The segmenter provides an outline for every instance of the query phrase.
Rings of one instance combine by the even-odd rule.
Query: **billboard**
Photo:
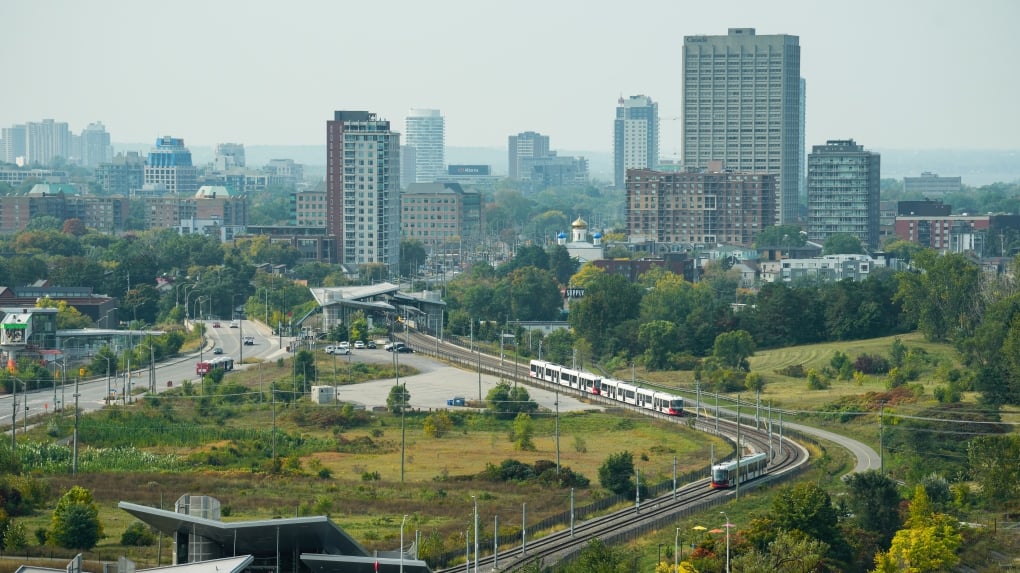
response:
[[[11,312],[5,316],[0,324],[0,345],[11,346],[25,346],[32,334],[32,314],[27,312]]]
[[[448,175],[460,175],[489,176],[491,173],[491,166],[487,165],[468,165],[461,164],[457,165],[448,165]]]

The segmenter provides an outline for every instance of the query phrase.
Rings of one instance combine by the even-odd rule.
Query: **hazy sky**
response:
[[[52,118],[67,122],[76,134],[91,121],[103,121],[115,142],[149,142],[164,134],[184,138],[187,144],[325,144],[325,123],[335,109],[364,109],[378,113],[402,133],[409,107],[438,108],[445,114],[448,146],[504,147],[509,134],[530,130],[549,135],[554,149],[611,151],[613,110],[620,95],[646,94],[659,103],[663,157],[679,154],[682,36],[725,34],[729,27],[755,27],[758,34],[786,33],[800,36],[803,76],[807,81],[807,146],[850,137],[869,148],[1020,148],[1020,0],[998,0],[714,1],[432,0],[238,1],[4,0],[0,5],[0,65],[5,77],[0,93],[0,126]]]

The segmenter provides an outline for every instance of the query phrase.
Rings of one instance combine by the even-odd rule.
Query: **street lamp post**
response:
[[[475,562],[474,569],[475,573],[478,573],[479,567],[479,534],[478,505],[476,496],[471,495],[474,505],[474,548]]]
[[[192,287],[192,291],[189,293],[186,285],[185,292],[185,303],[186,321],[190,319],[191,315],[189,312],[190,308],[189,305],[189,301],[190,295],[195,294],[199,285],[197,284],[188,285]]]
[[[676,528],[676,533],[674,547],[674,573],[678,573],[678,554],[679,546],[679,527]]]
[[[12,422],[11,426],[12,446],[12,455],[16,450],[16,417],[18,405],[17,400],[16,383],[12,390]],[[27,430],[27,388],[25,382],[16,376],[10,375],[11,378],[16,382],[21,382],[23,387],[23,401],[25,404],[26,432]]]
[[[150,351],[149,388],[150,393],[155,393],[155,382],[154,349],[151,343],[140,343],[136,346],[143,346],[147,347]]]
[[[720,513],[725,517],[726,521],[725,525],[726,529],[726,573],[730,573],[730,531],[731,525],[730,521],[726,512],[721,511]]]
[[[114,312],[118,310],[118,309],[119,308],[115,307],[108,311],[104,314],[101,320],[108,329],[110,325],[108,319],[109,315]]]

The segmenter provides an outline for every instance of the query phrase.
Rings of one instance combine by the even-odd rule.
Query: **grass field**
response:
[[[886,389],[884,376],[866,376],[862,385],[852,381],[833,381],[829,389],[821,390],[808,390],[806,379],[782,375],[776,372],[790,366],[801,365],[806,370],[814,369],[819,371],[828,366],[836,351],[847,354],[852,362],[860,353],[875,354],[887,357],[895,339],[899,338],[908,349],[917,348],[924,350],[930,358],[956,363],[956,351],[948,344],[926,342],[918,332],[903,335],[856,341],[835,342],[759,351],[749,359],[751,371],[762,375],[766,383],[761,399],[766,403],[771,402],[774,407],[809,412],[815,412],[841,397],[863,394],[870,391],[882,391]],[[668,372],[648,372],[638,368],[636,374],[637,378],[669,387],[694,388],[694,371]],[[930,397],[931,390],[936,384],[928,372],[918,382],[922,384]],[[630,378],[631,371],[614,373],[619,377]],[[743,398],[749,398],[746,392]]]

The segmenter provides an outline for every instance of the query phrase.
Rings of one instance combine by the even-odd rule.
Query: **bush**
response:
[[[150,546],[154,544],[156,540],[155,536],[150,528],[140,521],[135,521],[126,528],[121,537],[120,544],[124,546]]]
[[[790,377],[797,378],[802,378],[806,377],[807,373],[802,365],[798,364],[794,364],[775,371],[778,374]]]
[[[821,390],[828,389],[830,385],[829,379],[824,376],[820,373],[812,369],[808,371],[807,377],[808,379],[808,388],[811,390]]]
[[[881,356],[864,353],[857,357],[854,363],[854,370],[866,374],[884,374],[888,372],[890,368],[890,364],[888,360]]]

